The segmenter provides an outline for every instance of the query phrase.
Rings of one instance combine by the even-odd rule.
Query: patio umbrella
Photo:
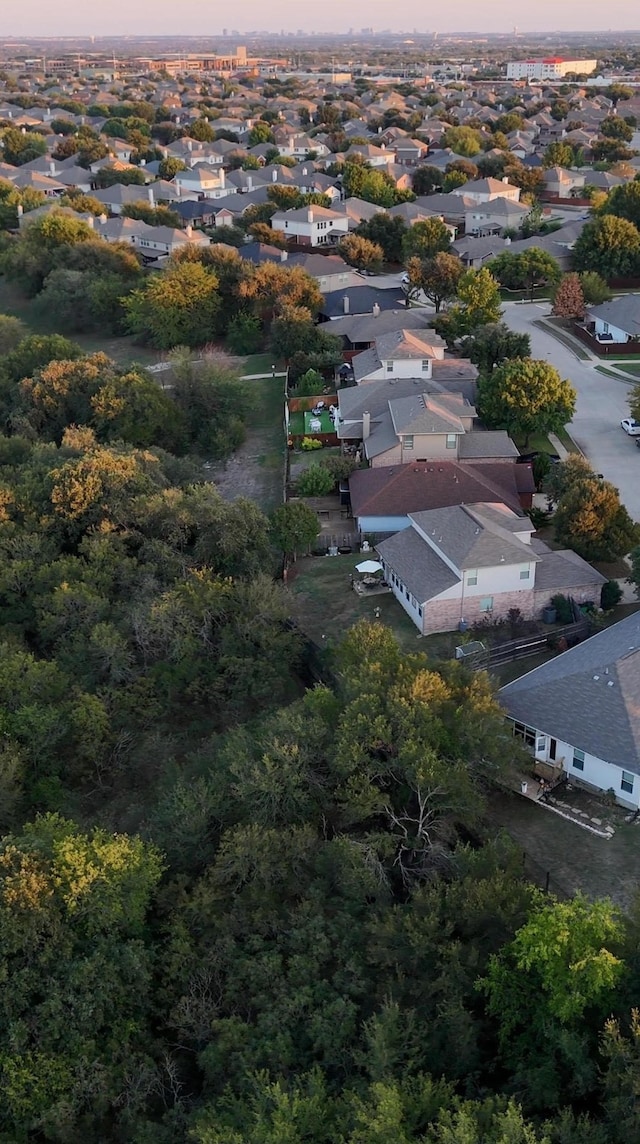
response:
[[[382,570],[382,566],[379,562],[371,560],[367,560],[355,566],[357,571],[363,573],[374,573]]]

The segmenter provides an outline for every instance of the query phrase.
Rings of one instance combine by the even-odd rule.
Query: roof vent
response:
[[[500,562],[503,563],[505,562],[505,557],[503,553],[500,558]]]
[[[610,680],[607,684],[608,687],[613,687],[614,685],[614,681]]]
[[[600,678],[600,676],[596,674],[596,675],[593,676],[593,680],[596,681],[598,681]]]

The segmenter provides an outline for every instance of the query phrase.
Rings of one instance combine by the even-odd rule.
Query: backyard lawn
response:
[[[246,356],[240,359],[241,364],[244,375],[268,374],[272,374],[274,364],[276,373],[284,372],[285,368],[284,364],[271,354],[265,353]]]
[[[300,560],[289,573],[289,586],[295,601],[295,609],[298,621],[305,632],[319,645],[339,641],[353,624],[363,618],[376,620],[375,610],[380,609],[379,621],[390,627],[404,652],[427,651],[426,641],[421,638],[417,629],[391,593],[362,598],[353,591],[350,579],[357,564],[368,558],[366,554],[359,553],[334,557],[310,557]]]

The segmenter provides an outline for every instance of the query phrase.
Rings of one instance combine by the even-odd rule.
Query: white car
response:
[[[640,422],[632,418],[628,418],[621,421],[621,426],[626,433],[631,436],[640,436]]]

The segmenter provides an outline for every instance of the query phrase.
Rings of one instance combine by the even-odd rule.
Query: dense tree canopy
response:
[[[529,359],[512,359],[503,362],[482,378],[479,386],[478,403],[480,414],[489,426],[507,429],[512,434],[523,437],[525,447],[531,435],[537,432],[545,433],[561,430],[572,417],[575,406],[576,394],[570,383],[562,378],[558,371],[548,362]]]

